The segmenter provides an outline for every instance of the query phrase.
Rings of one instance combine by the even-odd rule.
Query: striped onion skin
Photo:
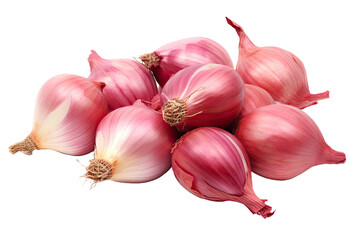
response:
[[[314,166],[322,164],[337,164],[345,162],[346,158],[344,153],[335,151],[326,143],[320,130],[316,124],[306,113],[295,107],[283,104],[274,104],[261,107],[246,115],[238,124],[235,135],[245,147],[250,158],[252,171],[266,178],[277,180],[285,180],[293,178],[299,175]]]
[[[242,27],[226,17],[227,23],[235,29],[239,37],[239,54],[236,69],[246,84],[250,84],[258,86],[264,89],[272,96],[275,101],[294,106],[302,109],[312,105],[317,104],[318,100],[329,98],[329,90],[322,93],[314,94],[310,94],[306,71],[304,65],[300,59],[290,52],[277,47],[259,47],[255,46],[245,33]]]
[[[205,127],[209,126],[225,128],[234,121],[240,113],[243,104],[244,96],[244,84],[238,73],[230,67],[217,64],[201,64],[184,69],[175,74],[167,83],[161,91],[160,99],[163,109],[163,119],[171,125],[175,125],[180,132],[198,127]],[[184,110],[181,115],[171,109],[172,104],[178,103]]]
[[[259,199],[254,193],[252,185],[250,163],[245,149],[238,139],[228,132],[219,128],[209,127],[202,127],[191,131],[182,136],[172,150],[172,168],[176,178],[183,187],[193,194],[201,198],[214,201],[234,201],[244,204],[252,213],[260,215],[265,218],[270,217],[273,213],[270,206],[266,205],[264,200]]]
[[[161,47],[150,54],[145,54],[139,57],[154,74],[160,86],[163,87],[170,78],[173,75],[182,69],[200,64],[213,63],[225,65],[233,68],[233,63],[228,53],[220,44],[208,38],[200,37],[195,37],[191,38],[188,38],[169,43]]]
[[[108,103],[110,111],[120,107],[132,105],[138,98],[149,102],[158,92],[154,78],[148,69],[142,64],[134,60],[128,59],[121,59],[109,60],[101,58],[93,49],[88,59],[91,69],[91,73],[88,78],[96,82],[102,82],[106,84],[103,90],[103,93]]]
[[[177,134],[176,129],[171,127],[162,120],[161,114],[157,112],[138,101],[133,105],[119,108],[109,113],[100,123],[96,133],[96,147],[94,159],[90,161],[90,165],[87,168],[88,172],[84,175],[91,179],[96,183],[106,180],[110,180],[119,182],[138,183],[150,181],[159,177],[169,170],[171,166],[171,158],[170,151],[177,138]]]
[[[241,111],[240,118],[244,117],[247,114],[262,106],[273,104],[275,104],[275,102],[269,93],[267,92],[263,89],[257,86],[248,84],[245,84],[245,94],[244,103]]]
[[[26,144],[12,145],[9,150],[13,153],[20,151],[30,155],[33,149],[51,149],[66,154],[77,156],[87,154],[94,150],[96,128],[101,120],[108,112],[107,102],[101,92],[105,84],[99,83],[95,83],[85,78],[74,75],[63,74],[54,77],[47,81],[41,88],[37,97],[35,108],[33,129],[28,137],[24,140]]]

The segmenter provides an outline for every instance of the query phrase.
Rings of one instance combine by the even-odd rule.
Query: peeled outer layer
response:
[[[171,127],[162,120],[161,114],[146,106],[139,101],[132,106],[122,107],[111,112],[100,123],[96,133],[96,142],[95,159],[91,161],[85,176],[97,182],[109,179],[115,181],[137,183],[151,181],[163,175],[171,167],[171,149],[177,138],[177,133],[175,129]]]
[[[255,194],[252,187],[251,172],[249,160],[245,150],[241,143],[232,135],[224,130],[212,127],[206,127],[193,130],[183,135],[173,148],[172,153],[172,168],[176,178],[183,187],[193,194],[201,198],[214,201],[233,201],[243,203],[252,212],[260,215],[265,218],[270,217],[273,213],[270,206],[266,205],[264,200],[259,199]]]
[[[175,74],[167,83],[161,92],[160,99],[162,105],[163,117],[165,121],[172,125],[176,126],[179,131],[183,131],[199,127],[212,126],[225,128],[236,119],[240,112],[243,104],[244,96],[244,85],[242,80],[238,73],[230,67],[217,64],[206,64],[190,67],[182,70]]]
[[[248,84],[245,84],[245,94],[244,103],[240,114],[240,118],[244,117],[247,114],[262,106],[273,104],[275,104],[275,102],[269,93],[267,92],[263,89],[257,86]]]
[[[239,42],[239,54],[236,69],[239,73],[245,83],[255,85],[264,89],[272,96],[274,100],[279,102],[297,107],[301,109],[312,105],[316,104],[318,100],[324,99],[329,97],[329,91],[317,94],[310,94],[307,77],[304,65],[298,57],[287,51],[277,47],[258,47],[253,44],[240,26],[234,22],[227,18],[226,17],[228,23],[235,29],[240,39]]]
[[[123,59],[109,60],[103,59],[93,50],[88,59],[91,69],[90,79],[96,82],[102,82],[106,84],[103,90],[103,94],[107,100],[110,111],[120,107],[132,105],[138,98],[149,102],[158,92],[154,78],[148,69],[142,64],[136,61],[129,59]]]
[[[154,74],[161,87],[163,87],[172,75],[185,68],[200,64],[213,63],[225,65],[229,66],[233,68],[233,64],[229,55],[225,49],[219,44],[211,39],[200,37],[193,38],[189,38],[176,41],[165,45],[155,51],[151,54],[144,55],[140,57]]]
[[[20,151],[30,155],[33,149],[51,149],[65,154],[74,155],[83,155],[89,153],[94,150],[96,128],[103,117],[108,113],[108,109],[106,101],[100,90],[104,87],[104,83],[95,83],[85,78],[74,75],[67,75],[65,74],[56,76],[47,81],[42,87],[37,97],[34,118],[33,128],[29,136],[24,141],[10,147],[10,151],[13,153]]]
[[[250,158],[251,166],[252,171],[267,178],[278,180],[286,180],[297,176],[313,166],[321,164],[333,164],[344,163],[346,158],[344,153],[335,151],[327,145],[319,129],[313,120],[307,114],[295,107],[282,104],[275,104],[273,105],[263,106],[248,114],[241,120],[235,133],[236,136],[244,146]]]

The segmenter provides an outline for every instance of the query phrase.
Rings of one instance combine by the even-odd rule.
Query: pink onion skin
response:
[[[270,94],[263,89],[257,86],[248,84],[244,84],[245,88],[245,96],[243,106],[240,114],[240,118],[244,117],[247,114],[262,106],[270,105],[271,104],[275,104],[275,102],[273,99]]]
[[[227,18],[226,17],[228,23],[235,29],[240,38],[239,45],[239,54],[236,68],[245,83],[255,85],[263,88],[272,96],[274,100],[279,102],[297,107],[301,109],[316,104],[318,100],[329,98],[329,91],[317,94],[310,94],[307,77],[304,65],[300,59],[291,53],[278,47],[258,47],[254,45],[239,25]]]
[[[138,99],[133,106],[128,106],[117,109],[108,114],[101,122],[98,127],[96,134],[96,144],[95,159],[104,161],[113,167],[112,174],[110,180],[121,182],[140,183],[150,181],[159,177],[169,170],[171,166],[171,149],[177,138],[177,134],[176,130],[163,121],[160,114],[143,104]]]
[[[172,75],[185,68],[199,64],[214,63],[225,65],[229,66],[233,68],[232,60],[226,50],[218,43],[210,39],[202,37],[197,37],[193,38],[188,38],[169,43],[157,49],[154,53],[160,60],[157,64],[153,65],[149,68],[154,74],[160,86],[163,87]]]
[[[327,145],[318,127],[315,123],[307,114],[295,107],[282,104],[275,104],[261,107],[248,114],[240,121],[235,134],[246,149],[250,158],[252,171],[264,177],[277,180],[285,180],[293,178],[297,176],[313,166],[321,164],[337,164],[345,162],[346,158],[344,153],[335,151]]]
[[[156,95],[152,98],[150,105],[152,106],[150,106],[153,110],[161,112],[161,105],[160,94],[158,94]]]
[[[172,150],[172,168],[176,178],[183,187],[193,194],[201,198],[214,201],[233,201],[243,203],[252,212],[260,215],[265,218],[270,217],[273,213],[270,206],[266,205],[264,200],[259,199],[254,193],[252,185],[250,163],[246,152],[243,146],[234,136],[222,129],[211,127],[198,128],[187,133],[181,137]]]
[[[148,101],[150,101],[158,92],[154,78],[147,68],[142,64],[136,61],[128,59],[122,59],[110,60],[102,59],[93,49],[88,59],[91,69],[91,73],[88,78],[96,82],[103,82],[107,85],[103,88],[103,93],[108,102],[109,109],[113,110],[120,107],[132,105],[137,99],[142,99]]]
[[[164,87],[161,93],[160,98],[162,106],[169,100],[175,99],[179,99],[183,100],[189,97],[185,103],[187,108],[186,114],[183,120],[179,124],[175,125],[179,131],[183,131],[192,129],[198,127],[212,126],[225,128],[232,122],[233,122],[240,113],[243,104],[244,96],[244,85],[242,80],[238,73],[230,67],[217,64],[205,64],[190,67],[182,70],[175,74],[167,83]]]
[[[106,101],[101,92],[102,84],[92,82],[85,78],[74,75],[67,75],[65,74],[56,76],[47,81],[42,87],[37,97],[34,118],[33,128],[30,136],[35,143],[37,149],[51,149],[66,154],[78,156],[90,153],[94,150],[96,128],[103,117],[108,113],[108,109]]]

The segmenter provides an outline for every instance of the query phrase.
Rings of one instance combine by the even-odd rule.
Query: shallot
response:
[[[109,60],[101,58],[93,49],[88,59],[91,69],[91,73],[88,78],[96,82],[102,82],[106,84],[103,90],[103,94],[107,100],[109,106],[109,110],[113,110],[120,107],[131,105],[138,99],[142,99],[149,102],[158,92],[154,78],[148,69],[142,64],[136,61],[129,59],[121,59]]]
[[[254,193],[252,185],[250,163],[246,152],[243,146],[234,136],[222,129],[210,127],[203,127],[191,131],[182,136],[180,140],[177,142],[172,151],[172,168],[177,179],[183,187],[193,194],[201,198],[214,201],[235,201],[243,204],[252,212],[260,215],[265,218],[270,217],[273,213],[270,206],[266,205],[264,200],[259,199]]]
[[[240,39],[239,42],[239,53],[236,68],[245,83],[256,85],[263,88],[272,96],[274,100],[282,103],[291,105],[302,109],[311,105],[316,104],[318,100],[324,99],[329,97],[329,91],[317,94],[311,94],[309,91],[307,76],[304,65],[298,57],[287,51],[277,47],[258,47],[253,44],[240,26],[226,17],[227,23],[235,29]]]
[[[295,107],[282,104],[274,104],[261,107],[242,118],[235,133],[236,136],[244,146],[249,154],[252,171],[267,178],[279,180],[283,180],[290,179],[302,173],[313,166],[321,164],[335,164],[344,163],[346,159],[345,154],[341,152],[337,152],[327,145],[318,127],[315,123],[306,113]]]
[[[101,92],[105,84],[93,82],[80,76],[63,74],[53,77],[44,84],[39,93],[37,98],[34,119],[33,128],[31,132],[24,141],[17,143],[9,147],[11,154],[20,151],[30,155],[34,149],[51,149],[63,153],[71,155],[83,155],[89,153],[94,150],[96,128],[101,120],[108,112],[107,102]]]
[[[95,155],[87,169],[86,177],[93,180],[95,183],[107,180],[136,183],[151,181],[163,175],[171,167],[171,157],[170,153],[172,146],[177,138],[177,131],[162,120],[161,114],[148,107],[140,101],[136,101],[134,105],[116,109],[107,115],[101,122],[98,127],[96,134],[96,142]]]
[[[175,74],[165,85],[161,93],[161,103],[163,107],[162,111],[164,120],[172,126],[176,126],[179,131],[187,130],[203,126],[226,127],[233,122],[240,112],[242,107],[244,96],[244,85],[242,80],[238,73],[230,67],[217,64],[204,64],[190,67],[182,70]]]
[[[151,53],[140,56],[140,58],[144,63],[154,74],[161,87],[163,87],[170,77],[180,70],[184,69],[184,68],[200,64],[215,63],[233,67],[233,64],[229,55],[225,49],[218,43],[210,39],[202,37],[197,37],[193,38],[188,38],[169,43],[163,46]]]

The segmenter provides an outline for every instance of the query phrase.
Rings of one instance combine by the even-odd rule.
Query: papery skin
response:
[[[275,102],[269,93],[265,91],[265,90],[257,86],[248,84],[244,84],[245,88],[245,96],[243,106],[240,114],[240,118],[244,117],[247,114],[262,106],[273,104],[275,104]]]
[[[152,101],[147,101],[140,99],[139,99],[132,105],[137,105],[142,106],[146,105],[148,107],[160,113],[160,114],[162,113],[161,109],[160,94],[156,94],[151,100]]]
[[[112,166],[112,176],[108,179],[120,182],[138,183],[150,181],[159,177],[169,170],[171,166],[171,158],[170,151],[177,138],[177,131],[162,120],[161,114],[153,110],[137,101],[133,106],[122,107],[111,112],[100,122],[96,135],[96,142],[95,159],[102,160]]]
[[[259,199],[255,194],[252,187],[251,172],[249,160],[245,150],[241,143],[232,135],[224,130],[212,127],[203,127],[191,131],[182,136],[180,140],[177,142],[172,151],[172,168],[177,179],[183,187],[193,194],[201,198],[214,201],[233,201],[243,203],[253,213],[259,214],[265,218],[272,216],[271,208],[264,203],[266,200]]]
[[[148,69],[142,64],[136,61],[129,59],[118,59],[112,60],[102,59],[93,49],[88,59],[91,69],[91,73],[88,78],[96,82],[102,82],[106,84],[103,90],[103,93],[107,100],[110,111],[120,107],[132,105],[137,99],[142,99],[148,101],[150,101],[158,92],[154,78]]]
[[[162,106],[169,100],[174,99],[185,99],[189,97],[186,102],[187,112],[184,119],[175,127],[180,131],[184,131],[198,127],[212,126],[217,127],[227,127],[230,123],[236,119],[240,112],[243,104],[244,96],[244,85],[242,80],[238,73],[230,67],[217,64],[205,64],[190,67],[182,70],[175,74],[167,83],[161,92],[160,99]]]
[[[225,65],[229,66],[233,68],[232,60],[226,50],[218,43],[210,39],[202,37],[196,37],[192,38],[188,38],[169,43],[157,49],[154,53],[159,59],[159,62],[152,65],[149,68],[154,74],[160,86],[163,87],[172,75],[185,68],[200,64],[213,63]]]
[[[246,84],[250,84],[258,86],[264,89],[272,96],[274,100],[279,102],[297,107],[301,109],[316,104],[318,100],[329,98],[329,91],[317,94],[310,94],[307,77],[304,65],[300,59],[291,53],[278,47],[258,47],[254,45],[239,25],[227,18],[226,17],[228,23],[235,29],[240,38],[239,45],[239,54],[236,69],[239,73]]]
[[[261,107],[248,114],[240,121],[235,134],[246,149],[250,158],[251,166],[252,171],[264,177],[277,180],[285,180],[293,178],[297,176],[313,166],[321,164],[333,164],[344,163],[346,158],[344,153],[335,151],[327,145],[318,127],[315,123],[307,114],[295,107],[282,104],[275,104]]]
[[[102,84],[95,83],[85,78],[79,76],[63,74],[54,77],[47,81],[41,88],[37,97],[34,118],[33,128],[30,136],[35,143],[37,149],[51,149],[66,154],[77,156],[87,154],[94,150],[96,128],[101,120],[108,112],[107,102],[101,92]]]

